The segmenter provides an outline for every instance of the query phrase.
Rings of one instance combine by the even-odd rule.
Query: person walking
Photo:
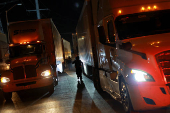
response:
[[[72,68],[72,60],[70,56],[69,56],[67,60],[67,64],[70,71]]]
[[[73,61],[72,64],[75,64],[76,72],[78,80],[80,78],[81,82],[82,80],[82,68],[83,62],[79,59],[79,55],[78,57],[77,55],[76,60]]]

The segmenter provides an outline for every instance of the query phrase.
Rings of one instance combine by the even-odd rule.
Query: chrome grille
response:
[[[25,68],[25,74],[27,75],[24,75],[24,70],[23,66],[15,67],[13,70],[13,76],[14,80],[23,79],[27,78],[36,77],[37,75],[35,65],[26,65]]]
[[[161,53],[160,53],[156,55],[156,59],[161,71],[163,74],[167,83],[170,83],[170,51],[166,51]]]

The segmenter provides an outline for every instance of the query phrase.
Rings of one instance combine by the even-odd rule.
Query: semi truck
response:
[[[8,49],[9,49],[7,41],[7,38],[5,34],[1,33],[0,34],[0,77],[2,72],[10,69],[10,64],[6,64],[6,62],[5,62],[8,58],[9,57],[4,55],[7,53],[8,53]]]
[[[71,53],[71,49],[70,42],[66,40],[63,38],[62,39],[63,52],[63,57],[64,59],[68,59],[68,57],[72,57]]]
[[[10,64],[10,70],[6,71],[1,74],[1,85],[4,96],[6,100],[11,99],[12,95],[12,92],[15,92],[23,90],[45,87],[49,92],[51,95],[54,91],[54,86],[58,84],[58,70],[62,72],[63,53],[62,51],[61,36],[54,24],[52,20],[53,19],[40,19],[38,20],[29,20],[25,21],[13,22],[9,23],[8,29],[9,39],[9,54],[9,58],[10,59],[6,60],[6,63]]]
[[[85,74],[92,77],[95,86],[98,91],[105,91],[111,95],[115,99],[121,102],[126,112],[135,111],[142,111],[156,109],[170,106],[170,37],[170,1],[168,0],[85,0],[85,1],[76,29],[78,40],[78,47],[80,59],[83,61],[83,66]]]
[[[72,37],[73,49],[74,53],[73,56],[74,54],[73,58],[76,58],[74,57],[78,56],[78,48],[77,35],[76,33],[72,33]]]
[[[71,49],[70,42],[66,40],[63,38],[62,39],[62,43],[61,41],[62,45],[63,55],[64,60],[63,65],[63,71],[67,66],[68,68],[68,65],[67,62],[68,64],[67,59],[69,59],[69,57],[72,58]]]

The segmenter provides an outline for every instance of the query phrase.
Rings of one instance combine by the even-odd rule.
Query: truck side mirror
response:
[[[132,46],[133,45],[129,42],[125,42],[127,43],[121,43],[123,44],[119,46],[121,50],[122,49],[123,49],[127,51],[131,50]]]
[[[104,28],[103,26],[99,26],[98,28],[99,38],[100,43],[105,44],[106,42],[106,37],[105,33]]]

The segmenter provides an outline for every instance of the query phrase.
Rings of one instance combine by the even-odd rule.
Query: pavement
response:
[[[12,95],[12,99],[13,100],[9,101],[4,100],[2,93],[1,91],[0,94],[0,113],[124,113],[123,108],[120,103],[116,101],[112,98],[106,93],[99,94],[94,87],[92,80],[83,75],[83,82],[77,81],[77,77],[75,71],[75,69],[70,70],[66,69],[64,73],[60,74],[59,75],[59,82],[57,86],[55,86],[55,90],[53,94],[49,97],[47,92],[42,88],[17,92],[13,92]]]

